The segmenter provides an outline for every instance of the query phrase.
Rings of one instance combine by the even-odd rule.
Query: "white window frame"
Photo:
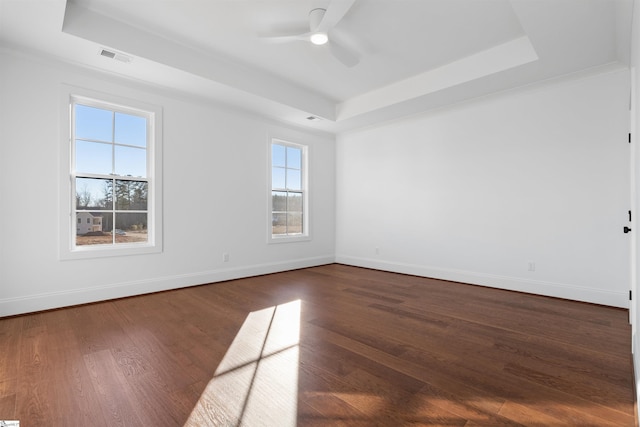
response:
[[[163,247],[162,220],[162,107],[114,95],[71,86],[62,85],[60,109],[61,107],[60,186],[60,234],[59,257],[64,260],[160,253]],[[148,241],[139,243],[120,243],[108,245],[76,245],[75,188],[75,143],[73,138],[74,120],[73,107],[74,103],[130,114],[143,115],[147,118],[147,145],[146,149],[148,193],[147,206],[147,219]]]
[[[292,142],[278,138],[269,138],[268,147],[268,198],[268,204],[267,243],[287,243],[305,241],[311,240],[309,207],[310,199],[308,178],[309,152],[309,146]],[[272,153],[272,144],[277,144],[301,149],[302,154],[301,165],[302,188],[303,200],[303,230],[301,234],[281,235],[272,235],[272,214],[273,210],[272,195],[272,172],[273,168]]]

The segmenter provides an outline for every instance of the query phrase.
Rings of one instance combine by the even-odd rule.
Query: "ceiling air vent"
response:
[[[121,62],[127,63],[131,62],[133,58],[131,56],[121,53],[105,49],[101,49],[100,54],[102,56],[108,58],[117,60]]]

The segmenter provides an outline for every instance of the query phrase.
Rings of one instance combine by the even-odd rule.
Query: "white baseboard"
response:
[[[573,300],[598,304],[629,309],[628,293],[624,292],[618,292],[594,289],[568,284],[551,282],[465,271],[410,264],[383,261],[365,258],[337,255],[334,262],[355,266],[445,280],[535,294]]]
[[[9,316],[88,303],[132,296],[198,285],[261,275],[327,264],[335,262],[334,256],[323,256],[281,262],[260,264],[232,268],[153,278],[129,282],[115,283],[110,285],[37,294],[14,298],[0,299],[0,317]]]
[[[0,299],[0,317],[15,315],[75,305],[156,292],[267,274],[333,263],[334,262],[361,267],[484,286],[530,293],[624,308],[628,308],[628,293],[598,290],[567,284],[532,280],[465,271],[444,269],[427,266],[388,262],[363,258],[337,255],[308,258],[284,262],[268,263],[154,278],[95,287],[44,293],[13,298]]]

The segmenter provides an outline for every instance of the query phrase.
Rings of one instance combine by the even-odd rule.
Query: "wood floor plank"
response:
[[[0,419],[17,419],[28,426],[203,426],[220,425],[293,426],[636,426],[628,314],[627,310],[334,264],[0,319]],[[296,318],[275,321],[275,314],[297,302],[300,310]],[[236,366],[232,354],[236,345],[252,354],[251,358]],[[296,342],[285,339],[290,328],[297,336]]]
[[[17,370],[17,389],[15,415],[26,414],[28,419],[35,425],[44,425],[53,416],[52,409],[53,402],[46,398],[55,387],[53,378],[49,375],[54,363],[50,356],[49,348],[48,331],[46,320],[47,315],[43,313],[37,313],[24,319],[19,348],[20,360]]]
[[[95,392],[101,402],[97,410],[101,411],[103,417],[109,426],[144,426],[148,419],[140,419],[141,409],[134,407],[134,398],[132,389],[128,384],[110,350],[100,350],[84,355],[86,366],[90,374]]]
[[[13,317],[0,322],[0,356],[0,417],[3,414],[10,416],[15,413],[18,384],[18,378],[23,322],[23,317]]]

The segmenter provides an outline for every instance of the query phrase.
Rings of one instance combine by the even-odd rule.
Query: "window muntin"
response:
[[[270,203],[271,225],[271,240],[286,238],[296,238],[308,236],[307,209],[306,170],[306,147],[274,139],[271,144],[271,192]]]
[[[71,248],[76,251],[92,247],[109,247],[152,244],[149,204],[151,180],[149,169],[150,150],[153,145],[153,113],[114,105],[96,100],[72,97],[71,110],[71,144],[72,154],[71,171],[72,217],[85,219],[86,225],[79,221],[73,232]]]

